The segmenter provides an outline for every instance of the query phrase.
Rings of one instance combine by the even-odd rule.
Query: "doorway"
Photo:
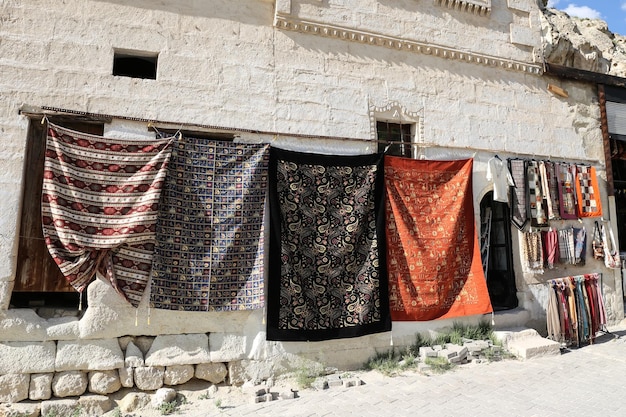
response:
[[[483,198],[480,205],[481,225],[480,245],[487,285],[494,311],[512,309],[518,306],[517,292],[513,267],[510,218],[510,211],[507,204],[493,200],[493,193],[489,192]]]

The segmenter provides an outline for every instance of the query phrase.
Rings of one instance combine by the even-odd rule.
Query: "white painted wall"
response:
[[[59,107],[72,110],[169,121],[179,125],[198,124],[247,129],[268,133],[242,133],[241,140],[266,140],[289,149],[328,153],[365,153],[376,148],[363,143],[289,137],[294,134],[372,139],[370,107],[395,102],[419,116],[418,141],[424,145],[423,156],[442,159],[476,156],[474,183],[476,208],[489,187],[485,180],[486,162],[491,155],[545,158],[591,163],[605,176],[598,106],[594,88],[583,84],[552,79],[537,73],[537,47],[541,41],[535,0],[492,0],[489,16],[479,16],[426,1],[303,1],[276,1],[263,0],[240,2],[217,0],[211,2],[127,0],[6,0],[0,4],[0,271],[1,339],[5,341],[91,339],[136,335],[224,332],[246,335],[248,357],[258,359],[282,352],[325,356],[328,361],[353,365],[391,342],[391,334],[374,335],[354,340],[323,343],[264,344],[263,312],[209,313],[182,313],[148,310],[144,303],[136,314],[104,282],[96,282],[89,287],[90,307],[80,322],[40,320],[29,311],[7,310],[14,277],[22,183],[28,120],[17,113],[22,105]],[[350,30],[444,48],[435,54],[363,42],[273,27],[277,18],[293,21],[314,21],[318,26]],[[115,48],[159,52],[157,80],[142,80],[111,76],[113,53]],[[522,302],[537,323],[541,322],[543,300],[540,291],[527,284],[536,278],[523,275],[520,267],[516,274]],[[604,288],[613,322],[623,318],[621,295],[610,272],[591,261],[584,272],[600,270],[605,273]],[[411,343],[416,332],[451,324],[443,321],[394,325],[394,343]],[[105,133],[113,136],[121,131],[150,134],[146,123],[114,120]],[[548,81],[568,90],[569,98],[557,97],[546,90]],[[472,60],[443,58],[443,50],[469,54]]]

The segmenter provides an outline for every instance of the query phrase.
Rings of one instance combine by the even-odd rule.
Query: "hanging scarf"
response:
[[[561,263],[566,263],[574,265],[576,263],[575,256],[575,248],[574,231],[572,227],[564,229],[558,231],[559,235],[559,250]]]
[[[542,245],[541,232],[528,232],[523,234],[522,244],[523,260],[522,264],[524,272],[535,273],[543,273],[543,249]]]
[[[547,176],[547,188],[549,191],[548,197],[552,208],[552,217],[549,219],[560,219],[560,195],[558,189],[558,180],[556,170],[556,164],[549,161],[544,162],[545,167],[545,171]]]
[[[519,159],[508,159],[509,168],[515,184],[510,195],[511,221],[519,230],[523,230],[528,221],[527,208],[527,202],[526,187],[527,183],[526,178],[526,161]]]
[[[544,258],[548,269],[552,269],[555,267],[555,263],[559,260],[559,253],[558,230],[551,229],[547,231],[542,231],[542,237],[544,253]]]
[[[595,167],[593,167],[582,165],[578,165],[577,168],[576,184],[577,206],[577,213],[578,217],[598,217],[602,216],[602,209],[600,197],[600,191],[598,185]]]
[[[617,269],[621,267],[621,262],[620,257],[612,229],[609,226],[608,228],[603,224],[601,224],[600,227],[604,251],[604,257],[605,267],[610,268]],[[607,228],[608,230],[608,237],[607,234]]]
[[[545,202],[548,219],[554,219],[555,217],[553,209],[553,204],[550,192],[550,188],[549,181],[548,172],[546,168],[546,163],[543,161],[539,161],[539,171],[541,183],[542,196]]]
[[[528,198],[531,222],[531,226],[535,227],[547,225],[548,221],[543,205],[543,198],[541,184],[541,179],[539,173],[539,169],[537,161],[529,161],[527,167]]]
[[[578,219],[576,208],[576,193],[574,184],[575,174],[575,167],[576,166],[562,163],[556,163],[556,167],[558,182],[560,206],[559,205],[560,213],[560,217],[563,219]]]
[[[586,244],[586,231],[585,226],[581,228],[573,228],[574,240],[575,247],[574,256],[574,265],[585,266]]]
[[[107,278],[115,289],[134,306],[138,306],[148,281],[154,247],[157,207],[169,157],[171,138],[148,140],[106,138],[76,132],[49,123],[42,195],[42,217],[45,242],[52,257],[72,286],[81,293],[98,272]]]

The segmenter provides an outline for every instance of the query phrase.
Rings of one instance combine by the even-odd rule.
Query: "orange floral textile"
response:
[[[387,240],[387,257],[391,318],[395,321],[424,321],[488,313],[492,310],[482,266],[474,219],[472,188],[472,159],[453,161],[432,161],[386,156],[384,166],[386,192]]]

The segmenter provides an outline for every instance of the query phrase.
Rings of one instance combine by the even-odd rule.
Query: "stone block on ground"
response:
[[[180,335],[169,335],[157,336],[153,342],[151,347],[145,357],[145,366],[166,366],[195,364],[211,362],[208,341],[208,336],[205,334],[184,334]]]
[[[40,415],[41,406],[39,402],[28,403],[22,402],[20,403],[4,404],[0,409],[0,417],[39,417]]]
[[[115,403],[109,397],[102,395],[93,395],[90,394],[79,397],[78,402],[82,415],[93,416],[101,416],[114,408]]]
[[[133,373],[133,368],[129,367],[123,367],[118,369],[119,376],[120,378],[120,382],[121,386],[126,388],[130,388],[134,386]]]
[[[136,367],[145,366],[144,356],[140,349],[132,342],[128,342],[126,349],[125,354],[124,366],[129,367]]]
[[[63,372],[59,372],[54,375],[52,382],[52,391],[55,396],[61,398],[81,395],[86,391],[88,384],[87,376],[84,372],[76,371],[65,371]]]
[[[13,374],[47,373],[55,371],[55,359],[57,347],[53,341],[47,342],[6,342],[0,343],[0,375]]]
[[[54,373],[44,373],[40,374],[31,374],[29,388],[29,400],[46,400],[51,398],[52,394],[52,390],[51,386]]]
[[[343,381],[343,386],[346,387],[353,387],[357,386],[362,385],[362,381],[358,378],[344,378]]]
[[[214,384],[218,384],[224,382],[225,378],[229,374],[229,370],[224,363],[218,362],[216,363],[203,363],[195,365],[195,376],[196,378],[208,381]],[[233,380],[232,374],[238,372],[238,368],[229,364],[231,375],[231,385],[237,385],[238,379]],[[238,361],[233,363],[241,365]],[[243,378],[239,384],[243,384]]]
[[[29,395],[29,391],[30,375],[26,374],[8,374],[6,375],[0,375],[0,403],[15,403],[27,399]]]
[[[88,373],[89,384],[88,386],[89,392],[96,394],[109,394],[117,391],[121,388],[121,384],[118,370],[108,370],[104,371],[92,371]]]
[[[209,333],[210,362],[229,362],[245,359],[245,353],[246,339],[244,335],[218,332]]]
[[[193,378],[194,376],[195,369],[193,365],[176,365],[172,366],[166,366],[164,374],[164,385],[178,385],[183,384]]]
[[[293,399],[297,398],[297,392],[295,391],[290,390],[288,391],[283,391],[279,393],[278,397],[280,400],[284,400]]]
[[[119,407],[121,411],[127,413],[131,413],[144,407],[149,404],[151,399],[149,394],[145,393],[138,392],[132,392],[125,395],[119,402]]]
[[[59,341],[57,347],[55,366],[56,371],[62,371],[83,370],[87,371],[98,370],[113,370],[124,366],[124,356],[117,339],[102,339],[96,340]]]
[[[227,364],[228,368],[227,369],[228,381],[230,385],[236,386],[240,386],[244,384],[247,380],[245,367],[243,366],[241,361],[234,361]],[[196,371],[197,373],[198,366],[196,366]]]
[[[159,388],[152,396],[150,402],[152,407],[159,408],[162,404],[171,402],[177,399],[177,393],[174,389],[170,388]]]
[[[47,400],[41,402],[41,416],[73,416],[79,406],[78,399],[56,399],[54,400]]]
[[[420,346],[419,349],[419,357],[423,360],[424,360],[428,357],[437,357],[438,353],[432,347],[428,346]]]
[[[158,366],[148,366],[144,367],[138,367],[134,369],[134,382],[137,388],[146,391],[155,390],[162,387],[163,383],[164,375],[164,367]]]
[[[560,344],[558,342],[540,337],[534,337],[530,338],[522,338],[509,341],[508,346],[508,351],[514,355],[522,359],[528,359],[536,357],[556,355],[560,355]]]

